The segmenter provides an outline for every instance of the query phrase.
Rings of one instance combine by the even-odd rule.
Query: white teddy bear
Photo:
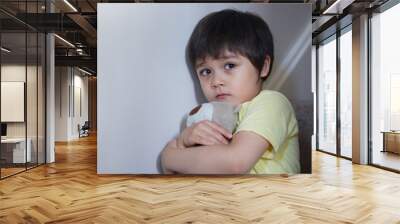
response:
[[[198,106],[191,110],[191,111],[188,115],[186,122],[186,127],[188,127],[195,123],[203,120],[207,120],[212,121],[217,123],[232,133],[235,130],[238,119],[238,113],[241,106],[235,106],[229,103],[224,102],[220,102],[212,101],[214,102],[204,103]]]

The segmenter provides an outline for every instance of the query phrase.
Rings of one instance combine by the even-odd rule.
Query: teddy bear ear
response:
[[[192,115],[196,113],[200,110],[201,106],[202,105],[200,105],[196,107],[190,111],[189,115]]]

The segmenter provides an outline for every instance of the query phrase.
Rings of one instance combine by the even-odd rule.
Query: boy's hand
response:
[[[166,152],[167,154],[166,150],[167,151],[174,148],[178,148],[177,141],[176,139],[172,139],[172,140],[168,142],[166,146],[161,153],[161,165],[162,173],[165,174],[176,174],[173,171],[166,168],[163,159]]]
[[[177,144],[179,148],[191,147],[198,144],[203,145],[228,144],[229,143],[227,139],[232,139],[232,134],[224,128],[217,124],[217,123],[205,120],[193,124],[192,126],[186,128],[180,135],[177,140]]]

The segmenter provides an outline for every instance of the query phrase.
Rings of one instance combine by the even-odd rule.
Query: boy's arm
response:
[[[170,142],[162,152],[162,163],[164,170],[173,171],[180,173],[197,174],[241,174],[249,172],[265,151],[269,147],[269,142],[264,138],[259,135],[249,131],[241,131],[233,136],[232,141],[228,144],[223,144],[207,146],[201,146],[185,148],[179,148],[175,140]]]

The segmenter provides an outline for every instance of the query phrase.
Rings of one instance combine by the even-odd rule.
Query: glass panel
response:
[[[39,61],[38,54],[38,47],[39,43],[38,34],[36,31],[29,30],[27,35],[28,41],[28,63],[27,86],[27,124],[28,128],[27,141],[31,148],[31,161],[28,165],[28,169],[32,167],[37,166],[38,162],[38,65]],[[39,13],[39,5],[37,1],[27,2],[27,13]],[[34,24],[38,23],[37,17],[33,17],[31,20]]]
[[[372,163],[398,170],[400,170],[400,105],[399,101],[400,93],[400,64],[398,61],[398,52],[400,52],[400,44],[398,41],[400,38],[400,34],[396,28],[400,19],[400,5],[396,5],[390,9],[380,14],[375,15],[372,19],[372,75],[371,79],[372,97],[371,101],[372,139]]]
[[[28,167],[32,167],[45,162],[45,65],[45,35],[37,32],[32,26],[27,26],[22,22],[12,18],[0,11],[0,37],[2,50],[0,59],[1,71],[1,104],[2,140],[0,146],[0,177],[2,178],[24,170]],[[17,17],[21,18],[27,18],[32,24],[38,23],[34,18],[39,18],[29,14],[25,17],[25,12],[30,13],[41,13],[45,12],[45,0],[39,1],[1,1],[0,6],[4,9]]]
[[[27,135],[28,151],[30,147],[31,154],[30,152],[31,157],[28,163],[28,168],[32,167],[37,165],[37,134],[38,130],[37,121],[37,104],[38,104],[37,100],[38,96],[37,87],[37,79],[38,67],[37,69],[38,58],[37,54],[38,54],[37,44],[38,39],[36,31],[35,32],[27,33],[28,43],[27,49],[28,47],[27,78]]]
[[[2,48],[7,50],[1,50],[1,108],[0,106],[1,114],[2,130],[1,151],[1,161],[2,171],[1,169],[2,178],[24,170],[25,170],[25,162],[30,159],[30,151],[26,152],[26,126],[25,111],[26,71],[26,36],[24,32],[22,33],[1,33],[1,42]]]
[[[41,164],[45,163],[45,62],[46,58],[45,49],[45,35],[40,33],[39,35],[38,56],[39,63],[38,64],[38,163]]]
[[[341,65],[340,82],[340,109],[341,131],[341,155],[351,158],[352,156],[352,35],[351,30],[343,34],[340,38],[340,61]]]
[[[318,134],[318,145],[319,149],[325,151],[337,154],[336,153],[336,38],[333,38],[333,40],[325,44],[321,45],[318,50],[318,64],[319,68],[318,73]]]
[[[312,150],[316,150],[316,132],[317,122],[316,116],[317,118],[316,111],[317,107],[316,96],[316,77],[317,73],[316,70],[317,66],[316,55],[316,46],[313,45],[312,48],[312,70],[311,68],[312,74],[312,83],[313,101],[313,126],[312,145]]]

